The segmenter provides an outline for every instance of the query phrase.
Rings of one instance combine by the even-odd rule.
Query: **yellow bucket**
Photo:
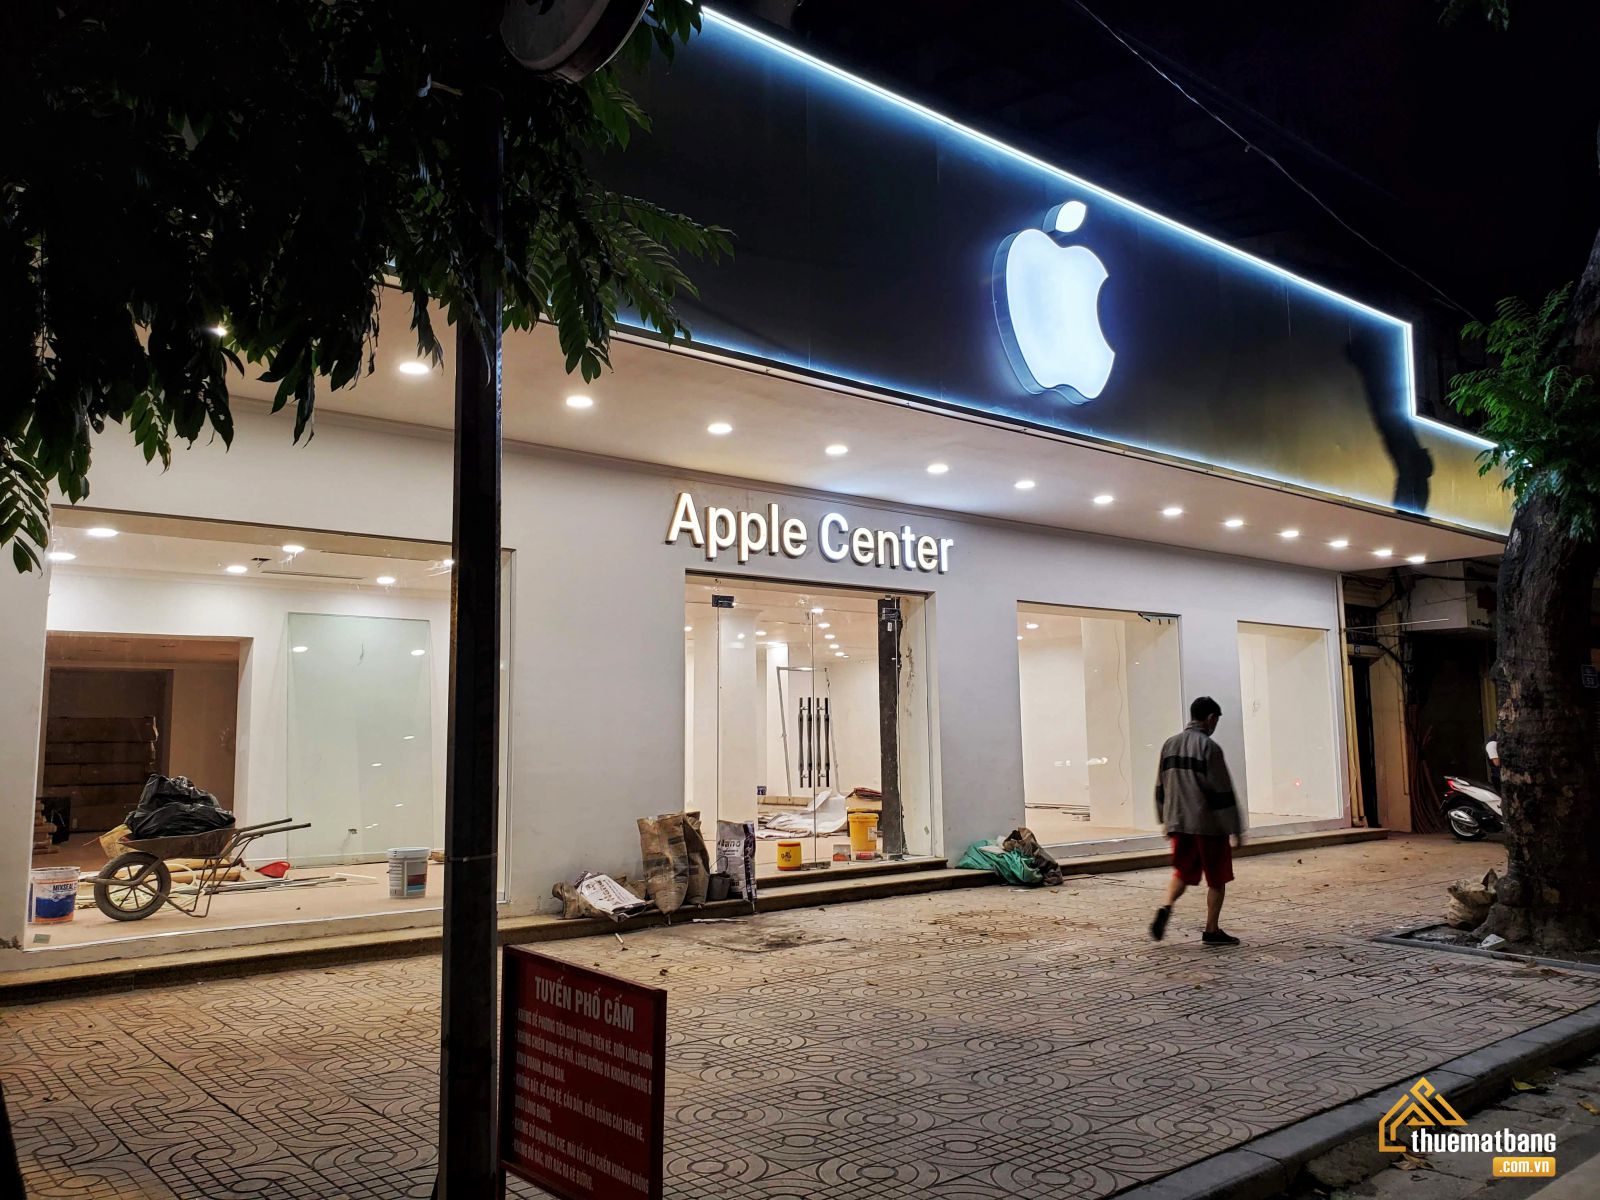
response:
[[[798,840],[791,840],[777,842],[777,866],[779,870],[797,870],[803,866],[803,859],[802,842]]]
[[[871,811],[850,811],[848,816],[851,850],[856,860],[869,860],[877,857],[878,813]]]

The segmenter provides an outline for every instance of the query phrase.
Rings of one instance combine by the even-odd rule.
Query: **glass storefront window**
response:
[[[1336,756],[1327,630],[1242,623],[1238,627],[1245,785],[1252,829],[1340,818],[1343,810]]]
[[[34,867],[74,867],[92,877],[117,849],[100,845],[135,805],[150,773],[188,777],[246,826],[286,817],[311,827],[254,842],[242,878],[227,881],[202,920],[164,906],[142,920],[116,921],[97,909],[86,886],[74,921],[43,932],[31,945],[44,948],[213,929],[358,916],[404,917],[439,907],[443,867],[432,863],[421,898],[391,897],[386,862],[390,848],[442,849],[451,572],[448,546],[417,541],[61,508],[51,546],[74,556],[52,566],[38,789],[45,822],[57,830],[34,850]],[[286,862],[281,882],[254,870]],[[504,761],[501,792],[502,832],[507,814]],[[502,888],[507,867],[502,834]]]
[[[924,669],[925,601],[920,596],[690,575],[685,591],[685,808],[700,813],[704,828],[713,828],[716,819],[758,822],[758,866],[767,871],[778,865],[778,842],[796,840],[804,863],[834,863],[837,849],[850,842],[849,812],[884,813],[884,793],[898,787],[906,855],[932,854],[928,706]],[[893,850],[895,832],[883,823],[863,859]],[[893,688],[885,690],[883,655],[890,650]]]
[[[1019,605],[1017,629],[1020,678],[1026,821],[1043,844],[1092,843],[1158,835],[1152,799],[1161,743],[1183,726],[1178,621],[1171,616],[1023,603]]]

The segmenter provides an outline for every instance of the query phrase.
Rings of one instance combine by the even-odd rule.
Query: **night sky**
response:
[[[1600,5],[1583,0],[1511,0],[1511,28],[1502,33],[1474,14],[1446,27],[1431,0],[1088,0],[1088,7],[1265,152],[1275,157],[1350,224],[1478,315],[1507,293],[1539,294],[1579,275],[1600,222],[1596,132],[1600,119]],[[732,0],[724,10],[775,21],[812,51],[1022,146],[1165,213],[1377,304],[1445,324],[1458,320],[1421,284],[1369,247],[1139,60],[1069,0]]]

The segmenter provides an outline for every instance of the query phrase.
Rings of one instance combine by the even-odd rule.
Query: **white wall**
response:
[[[1030,638],[1019,643],[1022,729],[1025,798],[1028,804],[1086,806],[1090,803],[1082,635],[1075,637]]]
[[[973,841],[1023,822],[1023,766],[1016,626],[1018,601],[1180,614],[1184,694],[1210,693],[1229,711],[1239,711],[1238,621],[1335,627],[1336,580],[1326,573],[1102,538],[703,480],[554,453],[512,451],[506,461],[504,541],[517,554],[511,628],[508,896],[513,911],[547,907],[550,885],[583,869],[638,870],[636,818],[678,808],[684,774],[684,573],[708,565],[686,539],[669,547],[661,538],[678,490],[688,488],[704,503],[756,510],[771,501],[811,525],[831,510],[858,524],[899,525],[954,540],[948,575],[918,574],[776,556],[742,567],[722,558],[718,573],[929,592],[926,647],[918,669],[929,686],[934,848],[955,858]],[[451,459],[449,441],[425,432],[324,416],[310,445],[292,446],[288,422],[246,409],[231,451],[210,444],[178,452],[168,473],[145,465],[119,429],[96,446],[95,506],[445,541],[450,533]],[[13,757],[24,764],[22,790],[30,789],[36,748],[42,623],[38,593],[8,579],[5,655],[0,664],[0,717],[26,738],[5,737],[0,772]],[[281,692],[281,644],[257,623],[219,619],[211,607],[169,612],[155,584],[129,584],[139,627],[256,638],[245,673],[250,708],[270,709]],[[137,626],[103,581],[64,592],[56,627],[117,631]],[[251,815],[285,810],[270,781],[282,776],[283,748],[251,733],[247,748]],[[6,885],[20,897],[26,812],[14,805]],[[1244,756],[1238,725],[1225,723],[1218,737],[1236,764]],[[444,661],[446,627],[435,620],[436,661]]]
[[[25,923],[28,873],[31,867],[32,835],[41,744],[46,608],[48,597],[48,570],[19,576],[8,561],[0,564],[0,673],[0,951],[0,962],[9,967],[20,965]]]

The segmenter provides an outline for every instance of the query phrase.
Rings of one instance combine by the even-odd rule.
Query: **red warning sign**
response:
[[[503,951],[501,1103],[501,1160],[507,1170],[565,1200],[660,1200],[663,1194],[665,991],[574,965],[511,945]]]

